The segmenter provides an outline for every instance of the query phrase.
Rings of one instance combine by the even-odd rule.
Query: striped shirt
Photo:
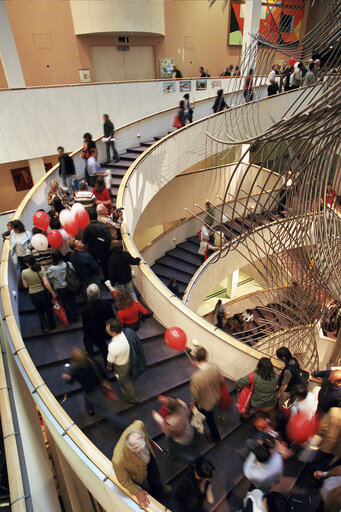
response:
[[[49,248],[45,250],[41,250],[31,249],[31,254],[35,257],[36,261],[41,267],[46,268],[52,265],[53,262],[52,257],[52,250],[53,249]]]
[[[78,191],[75,197],[75,202],[77,202],[81,204],[88,210],[92,208],[96,202],[97,200],[94,194],[90,191],[85,190],[83,191]]]

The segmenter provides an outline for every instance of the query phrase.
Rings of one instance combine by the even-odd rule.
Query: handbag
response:
[[[173,124],[172,126],[177,128],[181,128],[183,126],[178,116],[179,115],[175,115],[174,119]]]
[[[70,266],[69,262],[67,262],[66,265],[66,281],[68,290],[73,293],[77,293],[81,290],[82,283],[75,271]]]
[[[254,376],[254,372],[253,371],[250,375],[249,381],[247,385],[241,390],[238,396],[237,405],[238,411],[242,414],[246,412],[249,406],[253,389]]]
[[[218,403],[218,407],[223,410],[225,410],[229,409],[233,402],[233,400],[229,393],[227,388],[225,379],[223,378],[221,383],[220,392],[220,399]]]
[[[64,308],[59,300],[55,297],[53,297],[53,309],[61,321],[65,326],[68,326],[68,321],[66,313]]]
[[[204,432],[204,424],[205,416],[198,410],[196,406],[194,406],[192,410],[191,426],[192,426],[201,434],[205,433]]]

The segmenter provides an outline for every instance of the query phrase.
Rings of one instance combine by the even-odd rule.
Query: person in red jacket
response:
[[[129,290],[123,288],[117,291],[116,300],[116,305],[118,312],[118,318],[123,328],[128,327],[136,332],[139,328],[141,323],[141,317],[148,316],[148,311],[138,302],[134,300]]]
[[[95,196],[97,200],[96,205],[101,204],[102,204],[106,207],[108,211],[108,215],[111,215],[113,211],[113,207],[112,202],[110,196],[110,192],[108,188],[106,188],[104,179],[102,176],[98,176],[96,180],[96,182],[95,186],[92,191]]]

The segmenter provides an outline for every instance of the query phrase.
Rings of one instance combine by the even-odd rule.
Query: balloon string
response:
[[[188,352],[187,353],[186,348],[184,351],[187,356],[191,362],[192,364],[193,365],[194,365],[194,361],[193,360],[190,356]]]

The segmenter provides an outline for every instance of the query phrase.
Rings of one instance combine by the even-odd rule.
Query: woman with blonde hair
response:
[[[140,328],[141,320],[144,316],[148,316],[148,312],[139,302],[135,301],[128,289],[122,288],[117,291],[116,300],[116,305],[118,312],[118,317],[121,324],[123,328],[129,328],[136,332]]]
[[[52,180],[50,183],[50,187],[47,193],[47,201],[49,205],[55,209],[58,213],[65,208],[69,208],[69,201],[65,191],[61,188],[56,180]]]

